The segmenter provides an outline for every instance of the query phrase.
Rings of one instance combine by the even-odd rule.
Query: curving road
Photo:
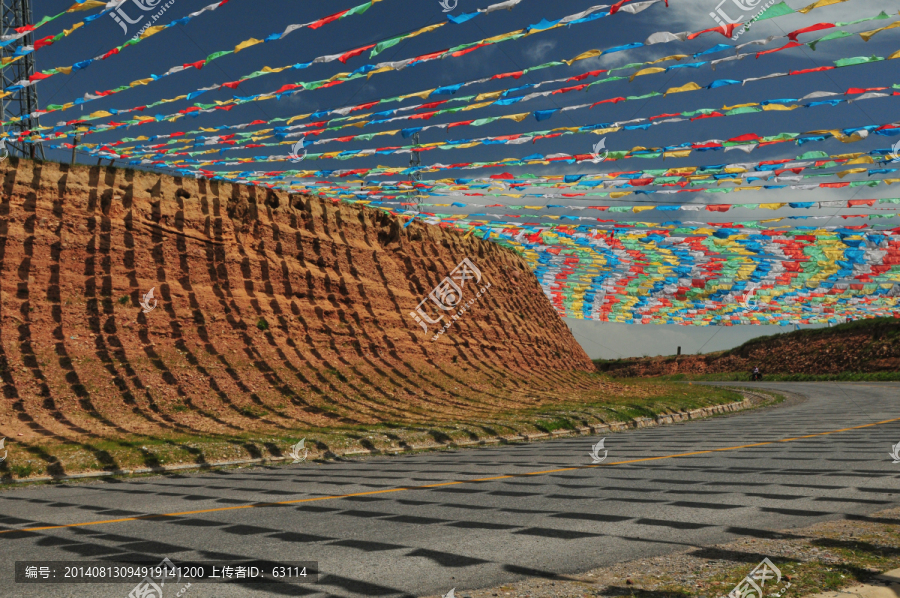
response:
[[[15,585],[13,560],[156,560],[233,561],[237,560],[318,561],[321,574],[316,585],[197,584],[187,590],[185,597],[328,596],[421,596],[493,586],[531,576],[551,576],[657,555],[691,546],[704,546],[828,519],[860,517],[900,503],[900,464],[893,464],[887,453],[900,439],[900,420],[849,430],[845,429],[900,418],[900,383],[766,383],[755,385],[808,396],[785,406],[712,419],[613,434],[605,442],[610,455],[600,467],[588,467],[591,438],[574,438],[527,444],[355,461],[209,472],[190,475],[7,490],[0,494],[0,591],[3,597],[126,597],[135,584],[89,585]],[[33,529],[101,521],[109,523],[46,529]],[[140,520],[130,517],[178,513]]]

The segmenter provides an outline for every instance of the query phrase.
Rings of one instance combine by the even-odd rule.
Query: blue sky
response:
[[[250,103],[232,110],[88,138],[95,142],[289,116],[355,104],[526,68],[552,60],[569,59],[585,51],[641,42],[657,31],[696,31],[717,25],[709,15],[720,0],[670,0],[668,9],[661,2],[636,15],[625,13],[476,50],[462,57],[445,59],[275,101]],[[281,32],[290,24],[305,23],[359,4],[360,0],[318,2],[291,0],[233,0],[219,9],[161,33],[70,76],[58,75],[37,85],[40,105],[73,101],[84,94],[116,87],[231,48],[241,41]],[[212,62],[201,70],[189,70],[64,113],[44,116],[41,124],[49,125],[105,108],[126,109],[235,79],[266,66],[279,67],[345,51],[447,19],[438,0],[382,0],[362,15],[349,17],[316,30],[300,29],[280,41],[261,44]],[[890,61],[751,83],[556,114],[548,121],[503,121],[476,128],[424,131],[420,142],[510,134],[566,126],[576,126],[780,98],[799,98],[813,91],[841,92],[850,87],[887,87],[900,81],[896,62]],[[829,65],[840,57],[888,55],[900,49],[900,28],[879,34],[866,44],[857,36],[821,44],[815,52],[805,46],[766,56],[721,64],[715,71],[705,66],[596,86],[589,92],[572,92],[508,107],[495,107],[432,119],[428,124],[551,108],[669,89],[693,81],[703,86],[717,79],[738,79]],[[896,119],[898,97],[842,105],[668,124],[609,136],[605,146],[613,151],[731,137],[752,132],[760,135],[883,124]],[[495,12],[406,41],[369,60],[367,52],[343,65],[337,61],[250,80],[235,92],[242,96],[274,90],[287,83],[320,79],[370,63],[408,58],[570,15],[595,4],[570,0],[552,3],[524,0],[512,10]],[[540,71],[516,80],[507,79],[465,88],[467,95],[677,54],[695,54],[720,43],[739,44],[822,22],[850,21],[885,11],[897,18],[896,1],[852,0],[838,5],[760,22],[735,42],[712,33],[691,41],[654,45]],[[676,327],[608,325],[568,320],[589,355],[609,357],[673,352],[680,343],[688,353],[708,342],[704,352],[773,330],[740,326],[728,331]],[[688,160],[654,159],[602,164],[535,166],[507,170],[540,174],[585,173],[791,158],[811,149],[834,154],[890,147],[891,138],[873,136],[855,144],[843,144],[835,140],[806,145],[780,144],[751,152],[694,152]],[[120,26],[105,16],[35,55],[39,70],[68,65],[103,53],[127,40]],[[539,153],[589,153],[596,136],[573,135],[522,146],[497,145],[422,153],[422,163],[481,161]],[[860,191],[798,192],[773,191],[737,198],[697,194],[695,201],[714,203],[799,200],[803,201],[900,196],[900,189],[883,186]],[[315,163],[320,169],[407,165],[407,154]],[[210,4],[208,0],[176,0],[158,22],[167,23]],[[399,137],[380,137],[368,143],[329,144],[325,151],[408,144]],[[67,9],[73,0],[34,0],[35,19]],[[73,13],[38,30],[38,38],[64,30],[86,13]],[[487,7],[492,1],[460,0],[452,15]],[[843,27],[856,33],[889,25],[894,19]],[[231,89],[206,93],[197,100],[206,103],[231,97]],[[728,214],[727,220],[746,220],[769,216],[747,211]],[[158,107],[157,113],[171,113],[191,105],[184,101]],[[500,170],[458,171],[460,176],[487,176]],[[69,161],[69,152],[48,151],[48,159]],[[795,10],[809,3],[805,0],[786,0]],[[801,42],[818,38],[829,31],[802,35]],[[124,6],[131,15],[141,13],[130,0]],[[776,40],[758,50],[777,48],[787,40]],[[702,58],[722,58],[734,53],[727,51]],[[251,156],[251,149],[226,155]],[[421,102],[414,98],[393,108]],[[375,130],[401,128],[390,124]],[[653,342],[666,334],[666,343]]]

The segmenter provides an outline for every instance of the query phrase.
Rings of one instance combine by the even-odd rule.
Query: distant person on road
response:
[[[758,367],[754,367],[752,374],[752,381],[756,381],[761,380],[761,374]]]

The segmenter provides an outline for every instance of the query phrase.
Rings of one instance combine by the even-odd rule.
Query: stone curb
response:
[[[750,398],[746,398],[742,401],[670,414],[661,415],[656,418],[635,418],[628,422],[612,422],[608,424],[598,424],[578,428],[574,431],[568,430],[560,430],[549,433],[526,434],[500,437],[469,441],[451,442],[446,444],[412,445],[406,448],[387,449],[382,451],[355,450],[338,453],[328,451],[317,458],[332,459],[346,456],[369,455],[367,456],[391,455],[444,448],[458,448],[490,445],[583,435],[598,434],[650,427],[703,418],[719,414],[744,410],[751,406]],[[124,469],[120,470],[8,480],[0,480],[0,485],[8,484],[74,480],[131,475],[178,472],[178,471],[211,469],[222,467],[245,465],[264,465],[270,463],[280,463],[286,461],[288,457],[263,458],[167,466],[148,468]],[[743,394],[765,399],[772,398],[767,395],[735,388],[734,390]]]

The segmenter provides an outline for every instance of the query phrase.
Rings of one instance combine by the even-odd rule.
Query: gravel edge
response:
[[[576,428],[575,430],[560,430],[548,433],[525,434],[509,436],[498,436],[463,442],[433,443],[382,451],[376,450],[357,450],[338,452],[327,451],[322,453],[309,452],[308,460],[337,460],[345,457],[362,456],[379,456],[407,454],[452,448],[458,449],[547,440],[585,435],[592,435],[665,425],[718,416],[724,416],[772,405],[780,398],[780,392],[770,394],[738,387],[727,387],[745,396],[743,401],[663,415],[654,418],[644,417],[625,422],[615,422]],[[291,463],[291,457],[269,457],[262,458],[179,465],[70,474],[63,476],[47,476],[18,479],[0,479],[0,487],[11,487],[24,484],[86,480],[102,478],[172,473],[196,470],[213,470],[218,468]]]

